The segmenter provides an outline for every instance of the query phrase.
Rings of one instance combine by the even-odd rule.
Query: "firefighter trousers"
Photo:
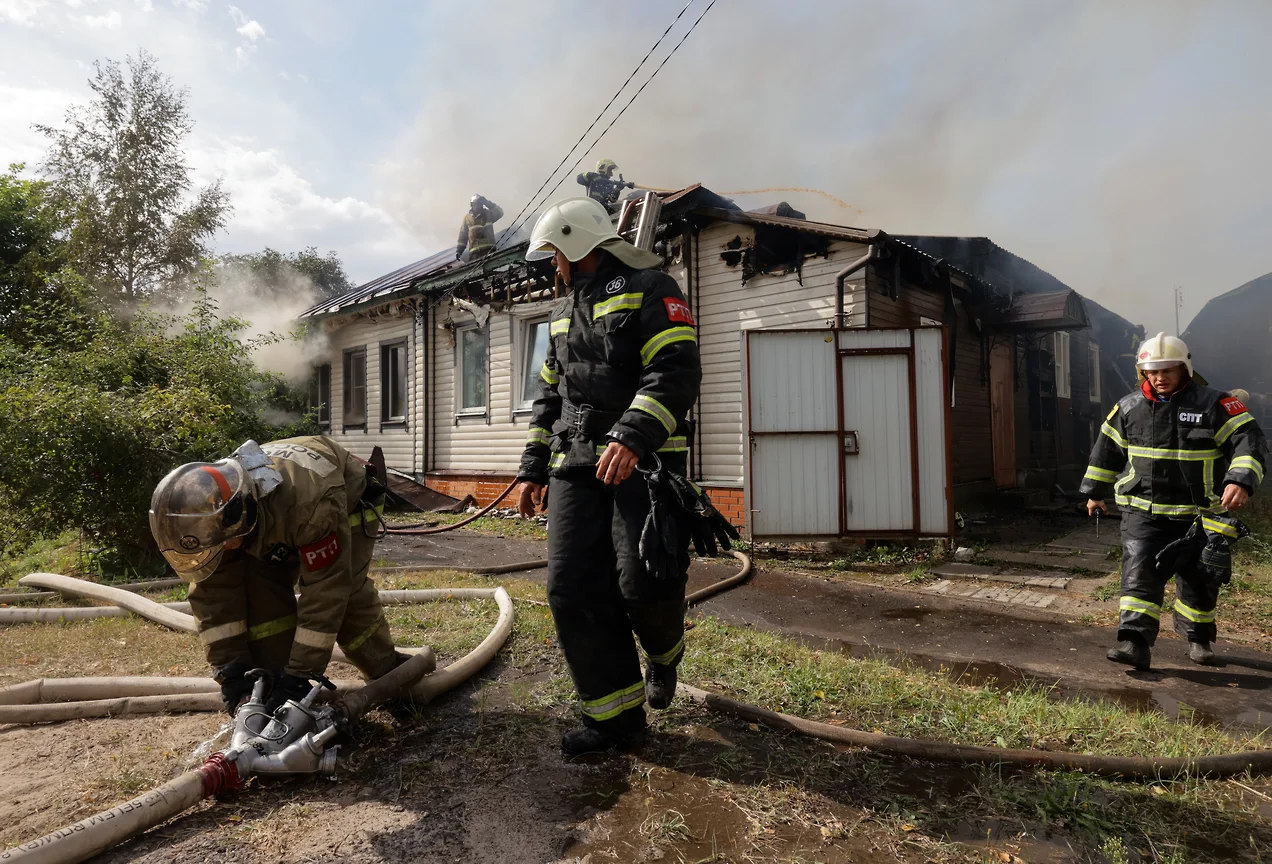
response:
[[[1160,571],[1155,560],[1157,555],[1167,544],[1184,537],[1193,520],[1158,517],[1127,509],[1122,514],[1121,527],[1123,550],[1121,580],[1120,618],[1118,639],[1123,641],[1136,635],[1152,646],[1158,634],[1166,584],[1174,574],[1176,581],[1176,600],[1173,610],[1175,631],[1192,642],[1213,642],[1216,636],[1215,613],[1219,588],[1203,574],[1197,560],[1181,564],[1177,574]]]
[[[595,478],[593,468],[573,468],[552,477],[550,489],[548,598],[560,644],[578,692],[585,725],[621,734],[644,725],[644,682],[633,631],[650,662],[671,666],[678,665],[684,651],[684,597],[689,562],[687,534],[679,545],[678,578],[659,581],[647,577],[639,553],[639,539],[651,505],[644,477],[638,472],[621,484],[607,486]]]
[[[244,578],[244,590],[246,594],[247,637],[252,665],[280,673],[288,665],[297,621],[297,607],[294,593],[298,568],[295,560],[279,565],[248,558]],[[395,650],[376,586],[368,573],[376,540],[365,535],[359,526],[352,530],[352,590],[349,595],[342,622],[337,632],[337,642],[365,678],[374,679],[392,670],[396,664]]]

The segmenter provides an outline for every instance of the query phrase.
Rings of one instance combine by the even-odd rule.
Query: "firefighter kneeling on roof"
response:
[[[553,257],[558,274],[572,291],[550,312],[549,343],[520,470],[520,512],[528,518],[541,503],[550,477],[548,598],[559,640],[580,697],[584,726],[566,733],[560,746],[567,757],[605,750],[632,750],[642,743],[646,722],[644,704],[665,709],[675,693],[677,666],[684,652],[684,602],[691,538],[701,554],[711,554],[738,534],[684,475],[689,435],[686,415],[697,397],[701,374],[693,316],[675,280],[656,269],[662,259],[619,238],[604,207],[593,199],[577,198],[559,202],[546,210],[533,230],[527,259]],[[647,657],[645,679],[631,632],[635,632]]]
[[[1160,334],[1144,343],[1136,356],[1142,387],[1118,402],[1102,426],[1080,489],[1088,498],[1088,514],[1107,510],[1103,500],[1111,488],[1122,514],[1122,562],[1119,643],[1107,653],[1108,659],[1142,669],[1150,668],[1151,649],[1158,633],[1166,583],[1175,576],[1177,597],[1173,610],[1174,628],[1189,641],[1189,658],[1202,665],[1219,664],[1211,646],[1216,636],[1215,612],[1220,587],[1231,578],[1230,543],[1247,533],[1245,526],[1228,514],[1241,508],[1262,482],[1266,468],[1263,434],[1241,400],[1193,381],[1193,362],[1185,344],[1178,338]]]
[[[250,693],[252,683],[243,676],[256,667],[273,672],[275,683],[267,708],[270,712],[287,699],[301,699],[324,674],[337,641],[366,678],[379,678],[407,658],[395,651],[377,591],[368,571],[383,509],[385,491],[372,469],[325,436],[284,439],[261,446],[249,440],[228,458],[212,463],[188,463],[173,470],[156,486],[149,515],[151,530],[164,556],[180,577],[190,582],[189,599],[203,645],[230,715]]]

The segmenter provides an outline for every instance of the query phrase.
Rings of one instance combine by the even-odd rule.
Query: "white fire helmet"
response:
[[[630,267],[637,269],[661,266],[662,258],[651,252],[632,245],[618,235],[609,213],[603,205],[591,198],[577,197],[560,201],[548,207],[539,218],[534,227],[526,255],[527,261],[549,259],[558,248],[570,262],[577,262],[597,248],[602,248]]]
[[[1136,366],[1143,378],[1143,372],[1168,368],[1179,365],[1185,365],[1189,378],[1194,374],[1191,356],[1186,345],[1181,339],[1162,332],[1142,343],[1137,353]]]
[[[220,563],[226,542],[249,533],[256,524],[257,506],[254,484],[244,468],[234,459],[225,459],[212,463],[188,463],[173,470],[160,481],[153,494],[149,516],[151,531],[162,554],[179,576],[189,582],[200,582],[212,574]]]

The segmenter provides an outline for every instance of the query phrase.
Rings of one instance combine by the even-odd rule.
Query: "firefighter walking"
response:
[[[527,259],[553,258],[559,275],[572,291],[552,308],[549,327],[550,339],[519,474],[521,514],[533,515],[551,475],[548,597],[560,643],[580,697],[584,726],[565,733],[561,746],[567,757],[603,750],[630,750],[642,743],[646,722],[644,703],[660,709],[670,704],[684,647],[683,613],[690,533],[659,519],[653,529],[669,556],[659,574],[651,575],[648,545],[642,549],[642,535],[651,512],[651,495],[637,462],[683,473],[688,449],[686,416],[697,396],[701,373],[693,316],[675,280],[656,269],[662,259],[619,238],[604,207],[595,200],[576,197],[551,206],[533,229]],[[633,631],[647,657],[644,679]]]
[[[1244,526],[1227,514],[1240,509],[1262,482],[1266,468],[1264,436],[1241,400],[1194,381],[1192,357],[1182,339],[1160,334],[1144,342],[1136,356],[1142,387],[1119,401],[1103,423],[1080,489],[1088,498],[1088,514],[1107,510],[1104,500],[1111,490],[1120,509],[1123,549],[1118,644],[1108,652],[1108,659],[1142,669],[1150,668],[1152,647],[1158,634],[1166,583],[1175,576],[1177,598],[1172,611],[1175,629],[1189,641],[1189,659],[1205,666],[1219,663],[1210,645],[1216,638],[1215,616],[1219,588],[1230,576],[1229,543],[1241,536]]]
[[[189,599],[209,664],[214,667],[227,710],[232,714],[252,689],[246,673],[257,666],[273,673],[276,680],[268,708],[307,694],[311,681],[323,677],[337,641],[363,675],[372,680],[391,670],[404,658],[396,653],[374,583],[367,575],[383,509],[384,487],[368,478],[368,467],[326,436],[308,436],[277,441],[261,446],[249,440],[230,457],[211,463],[188,463],[173,470],[155,487],[149,525],[162,553],[180,577],[190,582]]]

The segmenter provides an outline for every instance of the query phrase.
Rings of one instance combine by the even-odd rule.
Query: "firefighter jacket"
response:
[[[470,210],[463,218],[457,240],[457,253],[461,255],[466,246],[471,255],[486,251],[495,245],[494,223],[504,216],[502,208],[492,202],[486,202],[481,208],[481,213],[475,214]]]
[[[1224,487],[1232,482],[1253,493],[1262,482],[1266,468],[1266,447],[1263,434],[1243,403],[1228,394],[1211,389],[1193,381],[1163,402],[1147,383],[1117,403],[1102,426],[1080,489],[1090,499],[1104,499],[1112,486],[1117,504],[1157,516],[1186,517],[1223,510],[1220,501]]]
[[[595,273],[574,275],[573,292],[554,306],[550,317],[548,353],[540,371],[540,392],[535,402],[518,479],[545,484],[550,470],[595,465],[610,440],[620,442],[644,458],[655,451],[674,468],[682,471],[689,445],[687,415],[698,395],[701,372],[695,324],[687,303],[674,279],[658,270],[630,268],[608,253],[603,253]]]
[[[353,589],[352,532],[376,527],[382,508],[362,503],[367,484],[366,467],[327,436],[306,436],[266,443],[262,448],[283,481],[258,501],[257,524],[237,554],[227,554],[213,575],[190,587],[190,599],[198,621],[199,634],[213,667],[248,659],[247,641],[296,628],[286,672],[317,677],[326,669]],[[289,572],[292,581],[300,586],[295,615],[247,628],[246,603],[254,573],[261,573],[261,564],[271,565],[270,573]]]

